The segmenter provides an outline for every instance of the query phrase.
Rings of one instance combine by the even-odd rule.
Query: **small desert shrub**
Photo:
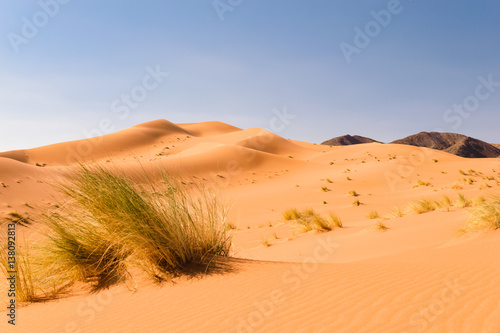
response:
[[[358,200],[356,200],[351,204],[354,206],[360,206],[361,204],[362,203]]]
[[[272,246],[271,245],[267,239],[261,239],[261,244],[266,247]]]
[[[375,228],[379,230],[385,231],[389,229],[388,228],[384,223],[380,222],[379,222],[375,224]]]
[[[416,184],[411,187],[413,188],[421,186],[429,186],[433,185],[429,182],[425,182],[421,180],[418,180]]]
[[[410,212],[418,214],[421,214],[436,210],[436,206],[434,202],[426,199],[424,199],[422,200],[415,201],[410,203],[408,207]]]
[[[471,202],[464,194],[460,193],[458,196],[458,197],[457,201],[455,205],[460,208],[470,207],[472,203]]]
[[[359,196],[359,194],[354,190],[352,190],[348,192],[348,194],[355,197]]]
[[[328,183],[333,183],[333,181],[331,179],[327,178],[326,181]]]
[[[437,202],[437,204],[439,208],[443,208],[447,211],[449,211],[452,205],[451,198],[450,200],[449,196],[445,195],[441,200]]]
[[[327,187],[325,186],[324,186],[320,189],[324,192],[327,192],[331,190]]]
[[[484,200],[481,204],[479,204],[471,209],[469,213],[465,230],[497,229],[500,229],[500,196],[496,196],[492,198]]]
[[[353,180],[349,177],[347,177],[345,178],[349,181]]]
[[[368,215],[369,220],[370,219],[374,219],[379,218],[379,213],[375,210],[371,211]]]
[[[329,213],[329,216],[334,226],[339,228],[343,228],[343,225],[341,220],[339,216],[334,213],[330,212],[332,213]]]
[[[307,232],[313,230],[322,232],[327,231],[331,231],[335,226],[335,221],[332,219],[328,220],[323,218],[322,216],[317,213],[312,209],[307,209],[297,213],[297,219],[293,219],[298,228],[303,232]]]
[[[396,206],[395,206],[389,211],[388,216],[390,218],[397,218],[402,217],[404,216],[404,212],[400,207]]]

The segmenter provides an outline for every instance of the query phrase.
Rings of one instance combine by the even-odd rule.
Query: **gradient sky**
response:
[[[422,131],[439,130],[464,134],[493,143],[500,143],[500,1],[407,0],[373,1],[279,0],[173,0],[159,1],[105,0],[60,0],[59,8],[54,7],[55,0],[27,1],[2,1],[0,6],[0,151],[28,148],[119,130],[139,123],[162,118],[178,123],[217,120],[243,128],[256,127],[270,128],[277,111],[296,115],[286,125],[272,127],[282,137],[318,143],[346,133],[363,135],[386,142]],[[150,92],[141,87],[149,68],[169,73],[158,85],[147,79]],[[126,115],[121,96],[136,92],[137,104]],[[340,47],[347,44],[357,48],[348,61]],[[470,111],[453,109],[453,105],[467,103]],[[380,14],[383,25],[375,21],[372,11]],[[487,87],[481,83],[480,77],[492,81]],[[110,124],[99,127],[103,119]]]

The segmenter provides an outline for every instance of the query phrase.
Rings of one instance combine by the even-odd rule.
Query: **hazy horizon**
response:
[[[177,123],[217,120],[242,128],[257,127],[269,129],[282,137],[317,143],[346,134],[366,136],[387,143],[423,131],[435,131],[459,133],[491,143],[500,143],[498,132],[500,96],[499,23],[496,17],[500,4],[494,1],[432,2],[428,1],[310,2],[280,0],[272,2],[175,0],[158,3],[113,0],[102,3],[96,1],[42,0],[30,3],[7,2],[1,4],[0,83],[0,151],[25,149],[113,132],[155,119],[165,119]]]

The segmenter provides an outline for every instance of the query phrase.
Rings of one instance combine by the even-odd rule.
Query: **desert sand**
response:
[[[59,299],[24,306],[19,309],[16,328],[8,324],[3,310],[0,331],[7,332],[350,332],[500,332],[500,230],[461,234],[469,209],[453,206],[447,211],[440,209],[423,214],[412,213],[399,217],[387,217],[395,205],[404,210],[413,200],[430,199],[440,200],[446,194],[455,202],[460,192],[470,198],[494,196],[500,189],[500,158],[468,159],[435,150],[404,145],[373,143],[333,147],[285,139],[260,128],[241,129],[219,122],[174,124],[166,120],[156,120],[100,137],[23,150],[0,153],[0,218],[14,211],[29,217],[38,209],[50,210],[62,198],[51,185],[64,172],[82,163],[100,163],[118,167],[132,174],[143,169],[153,173],[160,166],[189,180],[215,187],[231,207],[230,216],[237,229],[233,230],[233,247],[228,271],[194,278],[179,278],[159,286],[146,281],[140,282],[135,293],[122,284],[96,294],[78,292]],[[321,233],[314,231],[300,234],[292,223],[284,221],[282,212],[289,208],[312,209],[321,214],[336,213],[342,220],[344,227]],[[18,235],[28,235],[36,231],[36,219],[29,228],[18,227]],[[376,210],[380,217],[370,219],[367,214]],[[459,170],[475,170],[466,176]],[[375,227],[380,221],[388,230]],[[6,303],[2,288],[2,310]],[[348,191],[355,191],[360,195],[353,197]],[[360,206],[352,205],[358,199]]]

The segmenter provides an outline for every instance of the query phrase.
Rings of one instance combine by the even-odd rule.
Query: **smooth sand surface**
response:
[[[145,170],[153,175],[162,167],[190,181],[215,186],[231,207],[231,219],[238,228],[233,231],[233,258],[226,261],[227,271],[195,278],[181,278],[160,287],[141,280],[135,294],[121,284],[96,295],[75,291],[75,295],[48,302],[28,305],[18,309],[17,327],[8,326],[4,310],[0,324],[0,332],[378,332],[500,332],[500,230],[460,235],[469,209],[452,206],[449,212],[442,209],[423,214],[410,214],[397,218],[387,216],[395,205],[405,210],[411,201],[423,199],[440,199],[447,194],[454,202],[461,192],[471,199],[496,194],[500,189],[500,159],[468,159],[433,150],[403,145],[373,143],[352,146],[332,147],[285,139],[262,129],[241,129],[219,122],[175,124],[165,120],[157,120],[97,138],[62,143],[38,148],[0,153],[0,218],[14,211],[35,219],[31,228],[18,227],[19,235],[28,235],[36,230],[36,210],[53,209],[62,198],[51,185],[80,162],[98,162],[133,174]],[[333,211],[341,218],[344,226],[325,233],[299,233],[292,223],[283,221],[282,214],[287,208],[312,209],[324,216]],[[375,228],[378,221],[389,227],[385,232]],[[367,214],[376,210],[381,217],[370,220]],[[472,169],[478,174],[464,175],[459,172]],[[8,298],[2,288],[2,307]],[[353,190],[360,195],[355,197],[347,193]],[[362,205],[352,206],[357,199]]]

